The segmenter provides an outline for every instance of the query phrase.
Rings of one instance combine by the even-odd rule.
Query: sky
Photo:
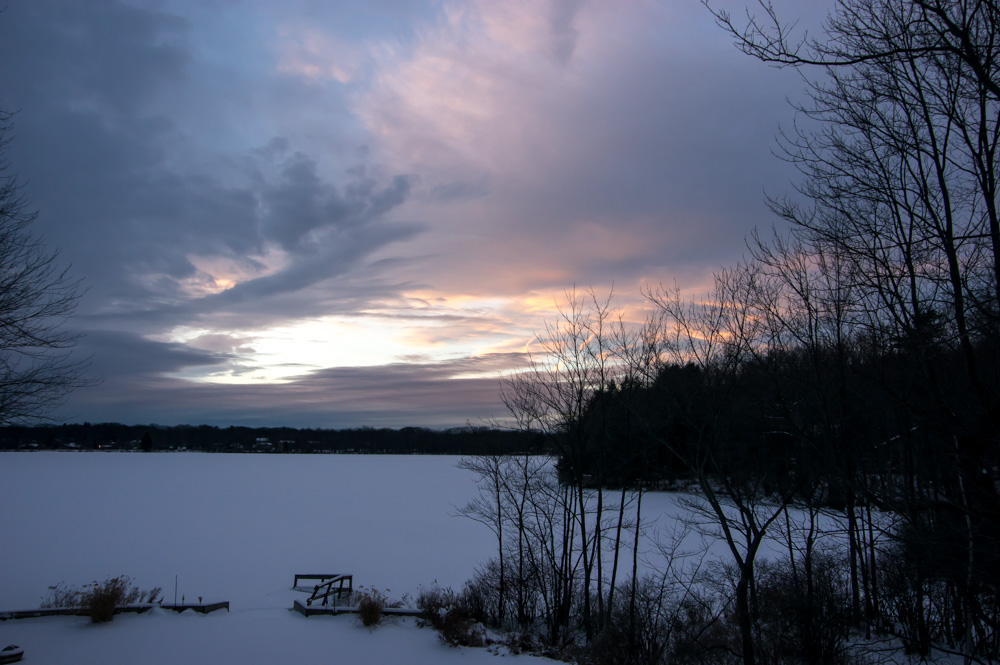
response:
[[[642,288],[675,283],[690,294],[706,292],[713,271],[740,260],[750,231],[775,225],[764,195],[791,192],[797,174],[774,154],[776,133],[795,122],[789,100],[802,96],[800,76],[744,57],[698,0],[12,0],[0,18],[0,108],[16,113],[7,156],[38,216],[34,229],[87,288],[69,325],[84,334],[76,350],[99,384],[75,391],[52,418],[59,421],[314,427],[453,427],[505,416],[497,377],[526,364],[525,352],[569,289],[614,290],[622,307],[639,312]],[[744,0],[716,0],[711,6],[741,14]],[[775,5],[796,20],[804,8],[789,0]],[[824,2],[816,2],[802,25],[821,20]]]

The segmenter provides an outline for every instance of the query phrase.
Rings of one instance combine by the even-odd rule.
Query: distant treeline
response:
[[[443,430],[414,427],[397,429],[364,427],[353,429],[298,429],[287,427],[248,427],[129,425],[114,423],[85,423],[41,426],[9,426],[0,428],[0,450],[68,449],[73,450],[177,451],[287,453],[444,454],[478,455],[543,452],[543,439],[535,433],[468,426]]]

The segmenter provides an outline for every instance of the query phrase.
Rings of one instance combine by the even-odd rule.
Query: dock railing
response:
[[[320,583],[313,587],[312,595],[306,601],[306,606],[311,606],[313,601],[320,600],[323,607],[327,606],[331,597],[337,600],[353,593],[353,576],[349,574],[295,574],[293,588],[299,588],[299,580],[320,580]]]

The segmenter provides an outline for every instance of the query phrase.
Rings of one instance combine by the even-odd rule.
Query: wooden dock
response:
[[[335,593],[339,595],[348,594],[353,591],[353,575],[349,574],[295,574],[292,589],[302,591],[313,591],[314,594],[327,592],[331,593]],[[319,580],[319,583],[310,587],[299,587],[300,580]],[[336,589],[332,586],[336,584]]]
[[[190,609],[203,614],[207,614],[224,608],[227,612],[230,611],[229,600],[220,602],[203,604],[184,604],[172,605],[164,604],[159,606],[163,609],[181,612]]]
[[[86,607],[73,607],[69,608],[41,608],[25,610],[19,610],[0,612],[0,620],[34,618],[56,616],[79,616],[90,617],[90,610]],[[125,613],[146,613],[156,605],[145,603],[146,604],[126,605],[115,607],[114,614]]]
[[[335,581],[342,578],[346,580],[352,580],[353,575],[337,574],[294,574],[293,589],[300,590],[306,590],[303,588],[299,587],[299,580],[319,580],[321,585],[326,583],[327,580]]]
[[[314,601],[321,601],[317,603],[326,608],[332,597],[335,604],[339,600],[349,599],[353,593],[353,575],[347,574],[295,574],[292,589],[300,591],[310,591],[308,587],[304,588],[299,586],[299,580],[320,580],[311,590],[311,596],[306,601],[306,606],[312,606]]]
[[[334,616],[339,614],[358,613],[360,609],[352,603],[353,589],[353,576],[349,574],[295,574],[293,580],[293,589],[304,592],[311,592],[310,597],[303,602],[295,600],[291,609],[307,617],[318,615]],[[422,610],[415,608],[383,608],[383,614],[389,616],[418,616],[422,614]],[[320,582],[312,587],[299,587],[300,580],[317,580]],[[340,600],[344,604],[337,604]]]
[[[359,608],[355,606],[341,606],[313,607],[305,605],[296,599],[293,604],[293,610],[307,617],[317,615],[334,616],[342,614],[355,614],[359,612]],[[387,607],[382,610],[383,615],[390,616],[420,616],[424,611],[418,608],[391,607]]]

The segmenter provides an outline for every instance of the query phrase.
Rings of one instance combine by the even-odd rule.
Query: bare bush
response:
[[[162,587],[157,586],[150,589],[140,596],[139,602],[153,604],[160,600],[162,593]]]
[[[664,663],[670,641],[671,629],[662,585],[650,578],[645,578],[636,584],[634,612],[626,602],[615,606],[604,629],[593,643],[587,662],[597,665],[629,665],[641,663],[657,664]],[[630,585],[622,585],[618,593],[625,598],[632,592]]]
[[[709,586],[697,591],[691,583],[682,584],[646,576],[637,581],[634,590],[628,585],[622,585],[618,590],[619,597],[630,597],[634,592],[634,602],[615,605],[604,629],[581,660],[589,665],[643,665],[672,664],[695,665],[724,664],[734,660],[739,644],[739,627],[725,616],[726,601],[710,593]]]
[[[97,623],[108,622],[112,620],[117,607],[121,605],[135,604],[147,594],[131,584],[131,579],[127,576],[108,578],[102,583],[94,582],[84,589],[82,596],[82,605],[88,608],[92,622]]]
[[[443,588],[435,585],[428,589],[422,587],[417,598],[417,607],[422,610],[422,620],[437,628],[437,623],[442,614],[457,605],[457,594],[449,587]]]
[[[672,634],[669,662],[675,665],[718,665],[733,664],[743,661],[739,654],[739,632],[731,612],[727,613],[708,599],[703,597],[691,597],[680,604],[673,613],[671,620]]]
[[[359,616],[363,625],[370,628],[380,624],[384,616],[384,609],[389,605],[388,598],[384,593],[373,588],[368,590],[360,589],[356,595]]]
[[[777,562],[769,561],[759,564],[756,589],[758,642],[761,656],[766,662],[798,662],[831,664],[846,663],[850,661],[847,642],[852,625],[852,611],[847,574],[837,560],[827,556],[813,556],[807,568],[802,561],[793,566],[788,560]]]
[[[83,604],[81,598],[84,590],[68,586],[64,581],[48,587],[49,591],[48,595],[43,598],[40,608],[66,608],[79,607]]]
[[[41,603],[41,608],[87,608],[93,622],[98,623],[112,621],[116,607],[140,603],[155,603],[162,593],[162,587],[157,587],[144,591],[133,585],[130,577],[122,575],[108,579],[101,583],[95,581],[80,588],[71,587],[62,582],[49,587],[49,593]]]
[[[102,584],[94,583],[90,589],[85,595],[85,604],[89,609],[91,620],[95,623],[110,622],[113,618],[114,612],[117,606],[124,603],[128,589],[128,578],[118,577],[108,579]]]
[[[417,600],[418,607],[423,611],[421,619],[439,631],[441,641],[451,646],[485,646],[487,642],[483,626],[471,615],[468,593],[458,594],[449,588],[442,588],[435,586],[428,590],[422,590]],[[480,598],[473,602],[481,607]],[[467,584],[466,591],[470,588]]]

